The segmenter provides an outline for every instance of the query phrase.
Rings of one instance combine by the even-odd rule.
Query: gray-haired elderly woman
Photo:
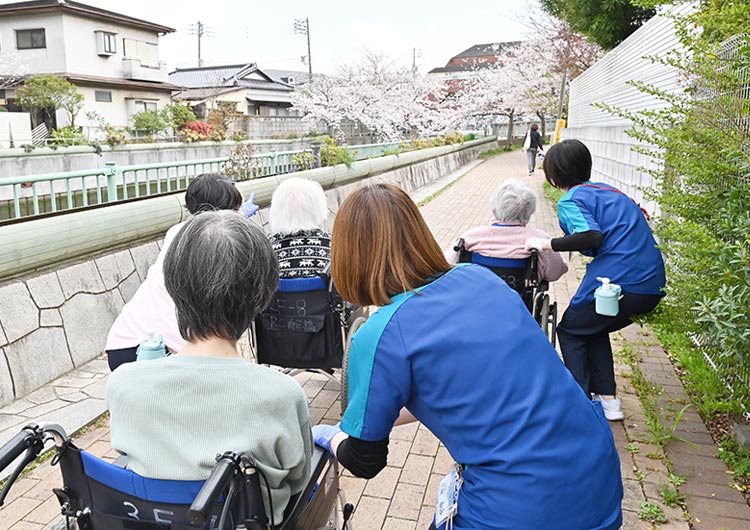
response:
[[[526,226],[535,211],[537,199],[536,193],[526,184],[517,180],[510,180],[503,183],[496,194],[489,201],[493,216],[489,225],[476,227],[468,231],[462,236],[466,250],[479,253],[488,257],[525,259],[531,254],[525,247],[527,237],[549,237],[545,232]],[[560,278],[569,268],[558,253],[551,251],[542,251],[539,256],[539,271],[540,279],[554,281]],[[458,263],[459,253],[451,249],[446,255],[449,263]]]
[[[280,278],[295,278],[315,276],[327,269],[330,261],[330,234],[323,229],[327,216],[327,203],[325,194],[319,182],[293,177],[283,181],[273,193],[270,210],[271,242],[279,261]]]
[[[238,356],[237,342],[256,316],[270,301],[278,283],[277,261],[265,234],[244,217],[228,211],[205,212],[189,220],[175,237],[164,258],[165,286],[175,304],[179,329],[187,344],[179,353],[159,359],[125,364],[112,373],[107,385],[112,447],[128,457],[127,467],[145,477],[175,480],[205,480],[213,469],[216,453],[250,451],[269,481],[274,521],[281,521],[290,497],[302,490],[309,476],[312,450],[310,422],[306,396],[294,379],[270,368],[248,362]]]

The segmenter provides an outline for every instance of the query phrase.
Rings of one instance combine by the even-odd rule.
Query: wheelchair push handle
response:
[[[0,470],[3,470],[7,467],[27,449],[34,443],[34,432],[24,428],[0,448]]]
[[[219,457],[209,477],[201,488],[190,507],[188,513],[188,517],[192,523],[199,524],[204,524],[212,510],[218,498],[226,488],[230,480],[237,469],[237,457],[234,453],[228,452]]]
[[[464,238],[459,238],[456,242],[453,248],[454,252],[459,252],[464,249],[464,242],[465,244]]]

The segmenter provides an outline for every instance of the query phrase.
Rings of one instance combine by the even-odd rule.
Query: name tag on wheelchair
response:
[[[446,523],[446,530],[452,529],[453,525],[453,519],[457,512],[459,491],[463,483],[463,479],[461,473],[461,467],[456,463],[453,470],[441,479],[438,489],[435,508],[435,526],[439,528]]]
[[[317,333],[323,328],[325,317],[313,315],[309,316],[290,316],[274,314],[261,315],[261,318],[267,330],[272,331],[286,331],[308,333]]]

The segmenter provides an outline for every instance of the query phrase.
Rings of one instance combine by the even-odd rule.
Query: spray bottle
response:
[[[614,317],[618,315],[619,311],[619,300],[622,296],[622,291],[620,286],[615,284],[610,283],[609,278],[603,277],[597,277],[597,280],[603,284],[595,290],[595,310],[597,314]]]

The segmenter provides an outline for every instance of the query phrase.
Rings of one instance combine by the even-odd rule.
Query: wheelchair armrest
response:
[[[309,480],[301,492],[291,497],[289,504],[285,511],[284,524],[282,530],[286,528],[287,522],[297,520],[310,502],[314,493],[326,471],[329,465],[333,465],[333,458],[328,451],[314,444],[311,462],[311,472]]]

